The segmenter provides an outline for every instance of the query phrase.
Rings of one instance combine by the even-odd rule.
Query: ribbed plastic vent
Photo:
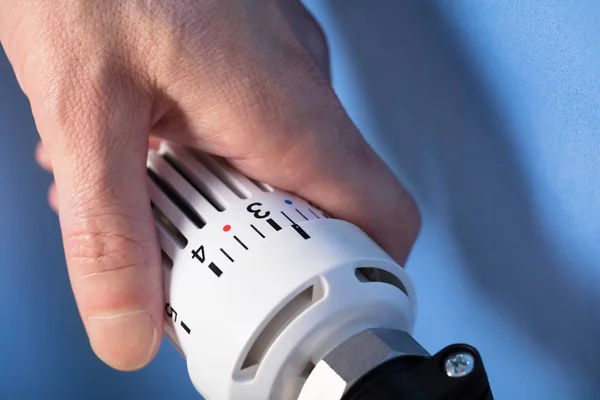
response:
[[[242,199],[247,199],[251,197],[251,194],[247,187],[241,183],[240,178],[241,175],[226,162],[223,158],[207,155],[207,154],[192,150],[191,152],[196,159],[203,165],[239,198]]]
[[[266,184],[246,178],[227,163],[224,159],[176,145],[164,146],[157,152],[151,154],[147,168],[153,213],[158,226],[162,244],[163,263],[167,269],[172,269],[173,251],[186,248],[189,242],[181,226],[188,226],[187,221],[191,221],[199,230],[211,222],[209,215],[227,210],[236,199],[249,199],[252,195],[251,187],[255,186],[265,192],[273,192],[273,188]],[[164,244],[168,242],[176,245],[171,249]]]
[[[200,179],[184,164],[170,154],[164,154],[164,159],[192,186],[218,211],[221,212],[226,209],[226,205],[224,199],[208,186],[206,182]]]

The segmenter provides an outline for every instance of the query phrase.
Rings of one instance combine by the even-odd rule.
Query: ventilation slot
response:
[[[186,247],[188,243],[187,239],[181,232],[155,204],[151,202],[151,206],[154,217],[157,222],[163,229],[176,243],[182,249]]]
[[[274,192],[274,188],[267,184],[253,179],[250,180],[261,190],[265,192]]]
[[[216,209],[221,212],[225,210],[225,205],[223,200],[215,193],[203,182],[198,179],[193,175],[185,167],[181,165],[169,154],[165,154],[163,157],[189,184],[193,187]]]
[[[312,372],[316,366],[312,361],[309,361],[307,365],[306,365],[304,369],[301,373],[300,377],[304,379],[308,379],[309,376]]]
[[[322,297],[324,291],[314,285],[312,285],[290,300],[269,322],[255,340],[242,364],[241,369],[245,370],[259,365],[272,344],[286,327],[303,312]]]
[[[232,168],[226,161],[221,158],[209,156],[200,152],[192,151],[192,153],[196,159],[200,162],[229,188],[235,195],[242,199],[248,199],[251,195],[247,188],[235,178],[231,172]]]
[[[180,209],[182,213],[194,223],[198,228],[202,228],[207,223],[202,218],[186,200],[167,182],[160,177],[153,171],[151,169],[147,169],[148,176],[174,204],[176,206]]]
[[[367,283],[372,282],[376,282],[388,284],[393,286],[401,290],[404,294],[408,296],[408,293],[405,287],[398,277],[386,270],[378,268],[368,267],[362,267],[355,270],[355,275],[359,281]]]
[[[173,262],[171,258],[162,250],[161,251],[161,256],[162,264],[164,268],[170,271],[173,269]]]

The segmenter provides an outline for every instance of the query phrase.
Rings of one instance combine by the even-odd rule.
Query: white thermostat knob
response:
[[[208,400],[280,400],[297,399],[308,376],[316,364],[336,346],[366,329],[385,328],[411,332],[416,308],[414,288],[406,272],[363,232],[352,224],[332,218],[301,198],[249,179],[235,170],[223,160],[177,145],[164,143],[158,151],[150,153],[148,160],[149,187],[163,258],[167,316],[166,335],[186,359],[191,380],[198,392]]]

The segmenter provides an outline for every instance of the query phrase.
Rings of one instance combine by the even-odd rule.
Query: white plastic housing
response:
[[[340,342],[368,327],[388,327],[411,332],[416,308],[414,288],[406,272],[363,232],[347,222],[332,219],[302,199],[246,178],[221,160],[170,143],[148,157],[149,185],[163,253],[166,301],[165,312],[169,318],[166,329],[167,336],[186,358],[191,379],[197,390],[208,400],[284,400],[297,398],[304,381],[313,366]]]

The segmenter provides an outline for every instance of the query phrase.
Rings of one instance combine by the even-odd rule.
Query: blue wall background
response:
[[[424,215],[424,229],[407,266],[419,290],[420,313],[414,335],[433,353],[451,342],[469,342],[481,349],[497,399],[600,399],[600,320],[597,309],[600,305],[600,25],[600,3],[593,1],[447,0],[310,0],[306,2],[324,26],[330,39],[335,87],[357,124],[417,197]],[[126,374],[113,371],[94,358],[81,326],[68,283],[56,218],[46,206],[46,192],[51,179],[34,164],[33,153],[37,135],[26,98],[21,93],[4,56],[0,55],[0,350],[0,399],[198,399],[188,379],[185,363],[166,341],[155,361],[141,372]]]

